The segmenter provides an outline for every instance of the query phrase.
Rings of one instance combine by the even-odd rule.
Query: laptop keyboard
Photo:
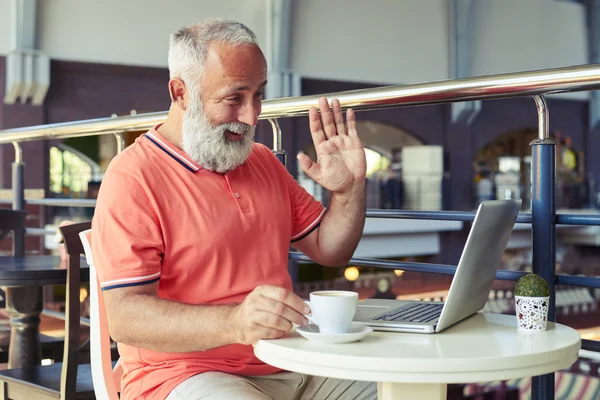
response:
[[[444,304],[432,303],[414,303],[412,304],[407,304],[389,311],[373,318],[373,320],[386,321],[396,321],[419,323],[427,323],[434,320],[440,316]]]

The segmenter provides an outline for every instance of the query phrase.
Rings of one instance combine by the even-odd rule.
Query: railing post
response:
[[[13,201],[12,208],[15,210],[24,210],[25,206],[24,197],[24,166],[22,154],[22,150],[18,142],[13,142],[15,150],[15,160],[12,165],[12,183]],[[18,257],[24,256],[25,252],[25,229],[15,229],[13,232],[13,256]]]
[[[532,142],[532,160],[531,164],[532,192],[531,200],[532,220],[532,234],[533,272],[545,279],[550,284],[550,299],[548,321],[555,321],[555,186],[555,160],[556,142],[549,137],[548,112],[544,96],[534,96],[538,112],[539,137]],[[532,379],[532,400],[554,400],[554,374],[541,375]]]
[[[114,134],[117,144],[117,149],[118,153],[119,153],[125,149],[125,141],[123,135],[123,133],[116,133]]]
[[[269,121],[271,125],[273,132],[273,152],[275,155],[284,166],[287,166],[287,153],[282,147],[281,130],[277,119],[270,118]]]

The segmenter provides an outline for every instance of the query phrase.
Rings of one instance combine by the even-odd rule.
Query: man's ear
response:
[[[186,111],[185,96],[187,88],[184,82],[179,78],[174,78],[169,81],[169,91],[171,100],[173,104],[179,107],[182,111]]]

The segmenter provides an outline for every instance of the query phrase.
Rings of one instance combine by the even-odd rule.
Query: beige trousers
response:
[[[377,400],[377,384],[373,382],[354,381],[320,377],[307,375],[291,372],[282,372],[265,376],[240,376],[219,372],[206,372],[192,377],[178,385],[169,395],[166,400],[258,400],[332,400],[336,399],[351,400]]]

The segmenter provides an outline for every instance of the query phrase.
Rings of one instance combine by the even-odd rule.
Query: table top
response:
[[[37,286],[66,284],[66,275],[65,262],[61,263],[60,256],[28,256],[20,257],[4,256],[0,257],[0,286],[5,287],[14,287]],[[81,257],[81,274],[80,278],[81,282],[89,282],[89,269],[85,257]]]
[[[581,344],[580,334],[575,330],[560,324],[549,323],[546,332],[528,333],[517,332],[515,315],[489,314],[479,313],[439,333],[425,334],[374,332],[358,342],[345,344],[322,344],[308,340],[293,332],[286,338],[275,340],[261,340],[254,347],[255,356],[268,364],[290,371],[335,378],[382,382],[425,383],[461,383],[493,381],[540,375],[567,368],[577,360]]]

